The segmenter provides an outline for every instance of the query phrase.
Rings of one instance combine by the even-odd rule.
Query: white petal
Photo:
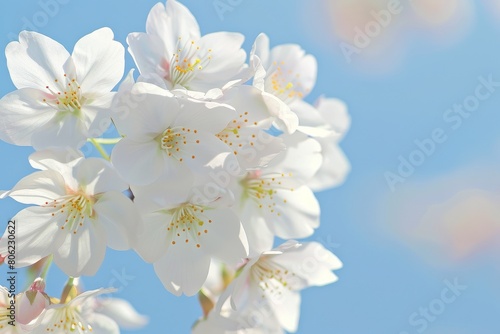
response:
[[[46,256],[50,255],[60,246],[64,239],[66,233],[61,231],[53,216],[51,211],[41,207],[29,207],[19,212],[12,220],[15,221],[16,235],[16,266],[20,267],[33,264]],[[8,228],[0,241],[0,254],[7,255],[8,246]]]
[[[263,211],[270,228],[276,235],[283,239],[304,238],[310,236],[319,225],[320,208],[317,200],[312,191],[307,186],[303,186],[291,191],[278,189],[275,195],[275,200],[276,206],[274,209],[276,213],[272,213],[267,210]]]
[[[99,334],[120,334],[120,329],[118,325],[114,320],[109,317],[105,315],[93,313],[86,319],[92,327],[92,333]]]
[[[205,131],[214,134],[218,133],[225,129],[229,122],[235,118],[235,113],[233,109],[227,105],[216,103],[207,103],[197,102],[193,100],[181,100],[181,111],[178,115],[172,125],[186,127],[192,130]]]
[[[89,103],[86,104],[82,107],[83,119],[85,126],[88,130],[89,137],[95,138],[100,136],[108,130],[111,124],[111,110],[113,98],[115,97],[115,93],[107,93],[94,99]]]
[[[63,65],[67,60],[70,55],[66,49],[59,43],[37,32],[24,31],[19,34],[19,42],[15,41],[10,43],[6,49],[7,64],[11,78],[17,88],[25,88],[29,87],[44,90],[47,85],[53,84],[55,79],[63,77],[64,72]]]
[[[144,185],[149,184],[158,179],[161,175],[165,167],[165,160],[163,156],[163,151],[160,150],[159,145],[156,141],[136,142],[125,138],[116,144],[112,152],[111,161],[123,178],[132,184],[137,185]]]
[[[0,139],[8,143],[24,146],[28,146],[32,145],[32,137],[34,133],[39,132],[42,127],[52,120],[56,114],[56,110],[44,103],[42,100],[48,96],[40,90],[29,88],[25,88],[13,92],[3,97],[0,101]]]
[[[32,167],[37,169],[46,170],[53,170],[58,172],[62,175],[71,174],[72,169],[84,159],[84,155],[80,151],[72,149],[55,149],[53,148],[49,150],[35,152],[29,156],[29,160]]]
[[[107,243],[110,248],[117,250],[126,250],[131,248],[136,242],[138,231],[142,226],[140,217],[132,201],[120,192],[116,192],[110,191],[100,196],[94,206],[98,221],[103,227],[106,232]]]
[[[69,147],[78,149],[79,148],[86,144],[88,136],[88,130],[85,126],[84,122],[79,118],[72,114],[65,114],[61,119],[55,118],[39,128],[32,136],[32,146],[37,150],[43,150],[56,147]]]
[[[160,212],[150,213],[142,217],[144,223],[142,229],[139,233],[137,245],[135,247],[136,252],[147,262],[151,263],[157,261],[166,254],[168,245],[169,245],[167,238],[167,228],[172,218],[171,216]]]
[[[326,137],[330,136],[334,133],[332,128],[329,123],[325,120],[320,112],[315,108],[311,105],[301,100],[295,100],[290,106],[292,110],[296,113],[299,119],[299,126],[298,130],[310,136],[315,137]]]
[[[205,226],[208,232],[207,234],[200,238],[201,249],[204,249],[205,252],[222,260],[230,264],[235,264],[239,262],[248,255],[248,242],[238,217],[235,213],[228,209],[224,210],[206,210],[205,214],[207,218],[212,220],[212,223]]]
[[[338,99],[328,98],[321,98],[317,103],[317,107],[319,111],[327,122],[334,128],[337,134],[337,140],[340,140],[350,127],[351,119],[348,113],[348,109],[346,104],[342,101]]]
[[[165,48],[163,45],[163,41],[159,36],[142,33],[130,33],[127,38],[127,42],[129,46],[128,51],[132,56],[139,71],[143,75],[147,76],[152,74],[156,74],[163,78],[169,74],[169,64],[171,55],[166,54]]]
[[[124,300],[115,298],[107,298],[99,301],[99,305],[95,312],[100,313],[110,318],[118,324],[120,328],[127,329],[136,329],[140,328],[144,326],[148,323],[148,318],[145,316],[139,314],[133,307],[130,303]]]
[[[21,203],[28,204],[44,205],[47,202],[51,202],[55,199],[57,199],[62,196],[66,195],[65,183],[63,177],[58,173],[54,171],[42,171],[40,172],[36,172],[21,179],[7,195]]]
[[[323,163],[318,171],[308,183],[312,190],[317,192],[341,185],[345,180],[351,169],[351,166],[345,154],[339,146],[334,142],[328,142],[328,138],[321,140],[322,146]]]
[[[263,95],[264,100],[268,107],[271,113],[276,119],[276,124],[280,130],[290,134],[295,132],[299,125],[299,120],[296,114],[292,112],[289,106],[275,96],[264,92]]]
[[[200,41],[200,48],[203,50],[211,49],[210,56],[211,56],[210,63],[203,68],[189,84],[190,90],[207,90],[211,88],[221,88],[227,83],[233,79],[245,69],[246,52],[241,47],[244,41],[244,36],[238,33],[222,32],[217,32],[203,36]]]
[[[175,171],[175,175],[163,175],[153,183],[145,186],[132,186],[131,188],[135,197],[134,202],[141,208],[141,212],[146,212],[148,213],[167,208],[173,208],[187,202],[193,187],[195,179],[193,175],[188,168],[179,163],[180,169]]]
[[[130,94],[128,93],[120,94],[114,106],[115,112],[119,111],[120,119],[117,125],[121,134],[136,140],[152,139],[158,135],[163,133],[172,123],[177,116],[179,111],[179,104],[176,98],[169,92],[154,85],[140,82],[135,84]]]
[[[195,295],[200,289],[207,278],[210,264],[210,258],[205,251],[191,243],[179,243],[168,248],[167,254],[154,264],[155,272],[162,282],[166,289],[175,295],[179,296],[182,294],[189,296]]]
[[[250,257],[258,256],[263,252],[268,250],[272,248],[274,241],[274,235],[269,228],[267,223],[262,217],[246,213],[241,214],[242,220],[242,224],[248,239]],[[252,210],[254,209],[254,207],[246,204],[245,208]]]
[[[108,28],[101,28],[81,38],[75,45],[72,57],[76,67],[77,79],[84,95],[90,94],[98,96],[111,91],[116,84],[123,78],[125,62],[124,53],[124,47],[118,42],[113,40],[114,36],[112,30]]]
[[[296,276],[304,280],[304,285],[299,288],[305,288],[309,286],[322,286],[336,282],[339,278],[331,271],[342,268],[342,262],[332,253],[319,243],[314,242],[305,243],[300,247],[293,249],[289,249],[282,254],[273,257],[273,261],[286,268],[290,268]]]
[[[63,272],[68,275],[74,277],[78,277],[83,275],[92,276],[96,273],[104,260],[106,249],[106,232],[100,224],[95,222],[90,219],[86,219],[83,224],[78,230],[76,234],[68,233],[64,242],[54,255],[54,261]]]
[[[268,295],[268,299],[276,317],[281,326],[286,330],[291,333],[293,333],[297,331],[300,315],[300,311],[301,297],[299,293],[294,292],[283,289],[283,293],[277,298],[275,298],[273,303],[273,297]]]
[[[196,19],[186,7],[177,1],[173,0],[168,0],[165,7],[162,3],[156,4],[151,10],[147,18],[146,29],[147,33],[154,35],[161,36],[167,49],[171,52],[175,52],[179,38],[180,37],[185,40],[193,39],[197,40],[200,36],[200,30]]]
[[[75,179],[77,179],[80,186],[84,188],[87,194],[94,195],[109,191],[116,191],[121,192],[129,188],[128,186],[118,174],[114,167],[111,164],[104,160],[99,158],[89,158],[82,161],[75,170],[74,175]]]
[[[314,176],[321,166],[323,162],[322,147],[318,141],[309,137],[302,133],[297,132],[292,135],[283,135],[281,136],[287,148],[285,152],[284,152],[270,163],[271,166],[265,170],[283,171],[287,173],[291,173],[293,178],[302,182],[306,182]],[[297,161],[301,161],[301,163],[297,163]]]
[[[269,68],[270,46],[269,48],[270,42],[269,38],[266,34],[262,33],[257,36],[257,37],[253,45],[250,57],[251,60],[256,55],[264,68]]]
[[[191,170],[198,173],[202,173],[208,171],[207,166],[211,164],[211,170],[215,167],[212,163],[215,157],[222,153],[230,152],[230,148],[215,136],[209,133],[198,132],[197,134],[191,133],[184,133],[187,143],[180,146],[180,152],[175,154],[177,158],[182,158],[184,163],[188,165]],[[196,142],[198,139],[199,143]]]
[[[222,100],[231,106],[236,110],[237,117],[228,125],[234,128],[239,124],[241,128],[246,127],[257,127],[263,129],[268,129],[272,124],[272,115],[263,97],[262,91],[252,86],[246,85],[234,87],[224,93]]]
[[[73,169],[84,160],[83,154],[79,151],[73,149],[51,148],[53,149],[35,152],[29,156],[30,164],[35,168],[45,170],[52,170],[61,174],[64,180],[66,187],[75,191],[78,190],[78,182],[73,176]]]

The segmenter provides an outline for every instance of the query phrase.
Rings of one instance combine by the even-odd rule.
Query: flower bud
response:
[[[27,325],[38,317],[50,303],[50,299],[44,291],[45,287],[45,282],[42,278],[37,278],[32,284],[28,290],[24,292],[17,295],[17,308],[16,321],[20,324]]]

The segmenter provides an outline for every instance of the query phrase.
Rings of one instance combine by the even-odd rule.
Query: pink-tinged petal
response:
[[[322,146],[323,163],[317,172],[307,184],[315,192],[326,190],[330,188],[340,186],[345,180],[351,169],[351,166],[347,157],[340,147],[334,142],[328,142],[328,138],[321,140]]]
[[[248,254],[248,242],[247,237],[242,227],[238,216],[229,209],[224,210],[205,210],[205,216],[213,222],[204,226],[208,232],[200,238],[201,249],[207,253],[229,264],[236,264],[242,261]]]
[[[29,207],[19,212],[11,221],[15,221],[16,246],[16,267],[22,267],[33,264],[41,259],[53,253],[61,245],[64,240],[65,233],[59,228],[55,218],[52,215],[52,211],[42,207]],[[8,255],[8,228],[0,240],[0,254],[4,255]]]
[[[127,329],[138,329],[144,327],[148,322],[148,317],[140,314],[136,311],[130,303],[125,300],[114,298],[107,298],[98,301],[98,306],[95,310],[95,312],[102,314],[108,317],[114,321],[118,324],[120,328]]]
[[[165,167],[165,161],[163,153],[160,149],[159,145],[156,141],[136,142],[125,138],[116,144],[112,152],[111,161],[122,177],[127,181],[135,185],[146,185],[152,183],[160,177]]]
[[[153,73],[158,75],[162,78],[166,77],[169,73],[170,59],[172,55],[167,53],[163,44],[163,40],[159,36],[142,33],[130,33],[127,38],[127,42],[129,46],[128,51],[132,56],[136,65],[140,73],[144,75],[153,74]],[[176,50],[174,49],[169,52],[173,52]]]
[[[16,298],[16,321],[23,325],[27,325],[38,317],[49,304],[50,302],[48,298],[44,294],[37,291],[29,290],[20,294]]]
[[[62,78],[64,74],[63,65],[67,60],[70,55],[66,49],[59,43],[37,32],[24,31],[19,34],[19,42],[15,41],[10,43],[6,49],[7,64],[11,78],[17,88],[34,88],[44,90],[47,85],[53,84],[55,79]]]
[[[136,244],[137,234],[142,226],[140,217],[136,208],[131,200],[120,192],[109,191],[100,196],[93,207],[100,223],[106,232],[107,243],[110,248],[117,250],[128,250]]]
[[[27,176],[20,180],[8,194],[12,198],[21,203],[26,204],[44,205],[47,203],[66,195],[66,191],[64,179],[58,172],[52,171],[40,171]]]
[[[121,192],[128,189],[128,185],[119,175],[113,166],[108,162],[99,158],[89,158],[82,161],[77,167],[74,172],[74,176],[78,181],[79,185],[84,189],[88,195],[95,195],[109,191],[116,191]]]
[[[167,237],[167,228],[172,218],[170,215],[160,212],[150,213],[142,217],[144,222],[142,229],[139,233],[137,245],[135,247],[136,252],[147,262],[152,263],[157,261],[165,255],[169,245]]]
[[[100,95],[111,91],[123,77],[125,64],[124,47],[118,42],[113,40],[114,35],[111,29],[107,28],[101,28],[83,37],[76,44],[72,56],[76,67],[77,79],[81,87],[83,94]]]
[[[30,146],[32,143],[32,136],[55,117],[57,111],[42,101],[48,96],[38,89],[24,88],[8,94],[0,100],[0,139],[11,144],[23,146]]]
[[[192,39],[196,40],[200,38],[200,30],[197,21],[188,8],[177,1],[173,0],[168,0],[165,7],[162,3],[156,4],[151,10],[148,16],[146,26],[146,33],[159,36],[163,39],[167,50],[174,52],[177,48],[177,44],[180,37],[187,40]]]
[[[200,102],[189,99],[183,100],[182,98],[180,101],[181,106],[181,110],[173,123],[174,126],[179,126],[189,128],[192,130],[205,131],[214,134],[218,133],[225,129],[229,122],[235,119],[236,115],[234,109],[227,105],[210,102]]]
[[[100,314],[95,313],[91,313],[86,320],[88,321],[92,328],[92,333],[99,334],[120,334],[120,329],[117,323],[112,319],[107,316]]]
[[[64,243],[59,247],[54,255],[54,261],[63,272],[68,275],[74,277],[78,277],[83,275],[88,276],[93,276],[98,270],[104,260],[106,249],[106,232],[100,223],[90,219],[86,218],[76,233],[67,233]]]
[[[197,248],[193,243],[180,243],[170,246],[166,254],[158,261],[154,263],[154,268],[157,275],[160,279],[166,289],[175,295],[179,296],[182,294],[189,296],[193,296],[200,290],[208,275],[210,263],[210,256],[201,248]]]
[[[37,151],[52,148],[60,148],[69,147],[78,149],[79,148],[86,144],[88,136],[88,130],[82,120],[73,114],[64,114],[59,117],[55,117],[47,123],[39,128],[32,136],[31,140],[31,144]]]

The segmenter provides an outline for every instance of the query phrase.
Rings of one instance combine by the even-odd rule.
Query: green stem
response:
[[[69,277],[68,281],[66,284],[66,285],[63,290],[61,297],[61,303],[66,303],[66,301],[71,292],[72,289],[74,285],[74,279],[73,277]]]
[[[109,161],[110,159],[109,155],[107,153],[100,143],[95,139],[97,138],[89,138],[88,141],[92,143],[99,152],[103,158]]]
[[[93,138],[94,141],[103,145],[113,145],[118,143],[122,138],[122,137],[118,138]]]
[[[46,280],[46,277],[53,261],[53,255],[50,255],[46,260],[42,269],[40,276],[43,280]]]

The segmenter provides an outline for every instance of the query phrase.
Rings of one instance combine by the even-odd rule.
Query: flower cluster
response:
[[[133,70],[124,78],[124,47],[115,40],[110,28],[102,28],[80,39],[71,54],[59,43],[39,33],[23,31],[6,49],[7,66],[16,90],[0,99],[0,139],[13,145],[32,146],[35,151],[28,159],[37,172],[23,178],[10,190],[0,192],[0,198],[10,197],[28,206],[12,218],[16,223],[16,266],[33,268],[40,260],[44,265],[37,280],[29,290],[17,295],[19,332],[89,333],[119,333],[119,312],[132,312],[131,306],[122,301],[96,298],[107,290],[81,292],[74,283],[77,277],[95,275],[104,260],[107,247],[117,250],[132,249],[153,266],[164,287],[175,295],[199,296],[204,315],[193,327],[193,333],[278,333],[297,331],[301,291],[308,286],[321,286],[338,280],[332,272],[342,266],[338,258],[316,242],[300,243],[294,240],[311,236],[320,223],[320,208],[314,193],[341,184],[351,167],[338,145],[350,124],[345,104],[338,99],[320,98],[313,106],[304,100],[314,87],[317,73],[317,61],[299,46],[291,44],[272,47],[265,33],[258,36],[248,57],[242,46],[245,37],[239,33],[219,32],[202,36],[197,21],[186,7],[174,0],[168,0],[166,5],[159,3],[152,8],[146,21],[146,33],[129,33],[127,43],[139,73],[136,77]],[[70,277],[60,299],[50,298],[44,291],[47,270],[52,262]],[[88,141],[96,147],[103,158],[86,157],[81,150]],[[7,230],[0,241],[0,256],[9,255]],[[7,314],[0,314],[0,334],[6,328]],[[119,134],[118,138],[102,138],[112,130]],[[137,315],[133,326],[143,325],[145,320]],[[289,240],[275,248],[276,238]],[[110,155],[102,145],[114,145]]]

